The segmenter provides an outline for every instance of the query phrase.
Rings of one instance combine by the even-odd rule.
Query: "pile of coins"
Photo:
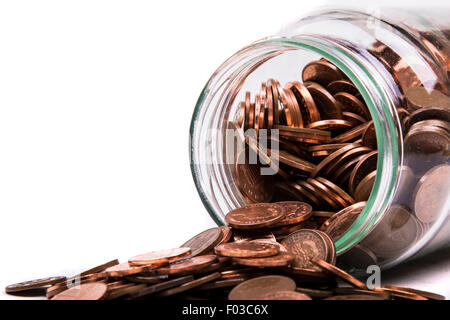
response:
[[[250,91],[245,93],[245,101],[240,102],[237,122],[233,127],[239,131],[240,142],[248,146],[236,156],[234,171],[235,183],[248,203],[280,201],[301,201],[311,204],[315,212],[315,216],[320,223],[313,225],[316,230],[324,220],[333,216],[333,224],[330,220],[327,229],[333,229],[331,240],[335,241],[355,220],[364,207],[364,202],[368,200],[375,180],[378,154],[375,130],[369,111],[356,87],[336,66],[324,59],[307,63],[302,72],[302,82],[296,81],[289,82],[282,86],[276,79],[271,79],[261,85],[261,89],[252,102]],[[251,164],[248,159],[252,158],[251,153],[258,155],[260,160],[259,164]],[[268,138],[266,143],[261,140],[260,129],[267,129]],[[274,175],[260,173],[263,166],[272,168]],[[301,224],[287,228],[292,232],[297,228],[303,228]],[[336,211],[348,208],[338,215]],[[277,129],[277,135],[273,134],[273,129]],[[276,232],[289,232],[282,229]]]
[[[311,206],[305,202],[287,202],[251,204],[231,211],[226,216],[227,226],[211,228],[195,236],[178,248],[154,251],[132,257],[126,262],[120,263],[116,259],[69,278],[57,277],[29,281],[8,286],[5,291],[12,294],[26,294],[38,290],[50,300],[149,299],[163,299],[169,297],[197,300],[211,299],[248,300],[307,300],[316,299],[339,300],[367,300],[410,299],[414,300],[445,299],[445,297],[432,293],[409,288],[391,286],[369,289],[366,284],[335,266],[336,254],[332,239],[323,231],[312,229],[301,229],[288,234],[290,226],[300,223],[308,223],[314,216]],[[275,233],[281,231],[286,232],[286,236],[276,237]],[[338,286],[337,278],[342,281],[347,286]]]

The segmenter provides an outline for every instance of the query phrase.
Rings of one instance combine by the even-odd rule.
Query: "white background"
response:
[[[324,2],[284,1],[111,1],[0,1],[0,291],[7,284],[39,277],[58,275],[70,275],[114,258],[124,260],[133,255],[156,249],[178,246],[195,234],[214,225],[200,201],[191,178],[188,154],[188,130],[193,109],[200,91],[214,70],[227,58],[246,44],[274,33],[285,24]]]

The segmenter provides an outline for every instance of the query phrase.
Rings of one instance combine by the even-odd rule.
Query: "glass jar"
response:
[[[277,35],[256,41],[233,55],[216,70],[202,91],[194,111],[190,131],[190,153],[192,174],[200,196],[207,210],[217,224],[224,224],[224,216],[228,211],[246,204],[247,200],[240,191],[233,176],[232,162],[235,151],[227,149],[226,132],[239,116],[239,101],[245,100],[244,91],[256,92],[261,80],[272,78],[285,82],[300,78],[300,70],[311,61],[324,58],[339,68],[358,89],[370,112],[375,130],[378,158],[373,187],[364,209],[350,228],[335,241],[337,254],[362,260],[366,264],[377,264],[385,268],[391,267],[412,257],[450,244],[450,183],[449,148],[450,134],[448,114],[450,109],[449,87],[450,65],[450,23],[448,19],[449,8],[444,9],[412,11],[398,9],[367,13],[361,11],[328,9],[312,13],[285,27]],[[426,112],[415,112],[424,108],[428,108]]]

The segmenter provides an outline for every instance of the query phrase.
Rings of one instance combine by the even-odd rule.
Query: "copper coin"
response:
[[[344,185],[348,185],[347,181],[350,176],[351,172],[355,166],[366,154],[362,154],[340,166],[340,168],[337,168],[335,172],[332,173],[330,179],[334,181],[339,185],[344,186]]]
[[[200,286],[204,284],[215,280],[219,278],[220,278],[220,274],[221,273],[217,272],[182,284],[180,286],[165,290],[158,294],[159,297],[165,297],[170,296],[184,292]]]
[[[419,130],[424,127],[437,127],[441,129],[443,129],[448,132],[450,132],[450,122],[433,119],[428,119],[430,120],[423,120],[416,123],[412,125],[410,129],[413,130],[417,129],[418,130]]]
[[[229,227],[225,226],[220,226],[219,229],[220,227],[222,237],[220,241],[217,243],[220,244],[229,242],[232,236],[232,231]],[[207,252],[210,250],[206,251]],[[192,248],[191,249],[192,251]],[[191,255],[192,257],[192,254]]]
[[[322,259],[320,259],[316,257],[312,257],[311,262],[315,265],[330,273],[335,275],[344,281],[360,289],[366,290],[368,289],[366,285],[346,272],[340,269],[335,266],[328,263]]]
[[[335,161],[329,165],[328,166],[324,171],[323,175],[327,176],[331,176],[330,175],[344,164],[354,158],[358,157],[363,154],[365,154],[371,151],[371,149],[367,147],[364,147],[360,146],[351,149],[346,152],[342,155]]]
[[[392,285],[385,285],[384,288],[397,290],[404,291],[419,295],[427,298],[433,300],[446,300],[446,297],[438,294],[421,290],[405,287],[398,286]]]
[[[351,129],[333,138],[328,142],[332,143],[341,143],[350,142],[362,136],[363,133],[367,126],[367,123],[364,123]]]
[[[308,124],[307,127],[308,128],[323,130],[337,131],[337,130],[341,131],[353,127],[352,123],[346,120],[338,119],[329,119],[325,120],[322,120],[314,122]]]
[[[355,113],[367,119],[370,119],[371,117],[369,110],[367,108],[364,103],[363,103],[357,98],[353,95],[349,93],[345,92],[341,92],[334,94],[334,96],[333,96],[341,105],[342,110],[345,111]]]
[[[303,229],[295,232],[286,237],[281,243],[285,246],[289,253],[293,253],[295,257],[294,266],[303,269],[318,269],[310,261],[311,257],[318,257],[322,259],[327,260],[329,253],[329,246],[325,239],[315,230]]]
[[[406,127],[407,130],[414,124],[421,121],[435,119],[450,122],[450,109],[445,107],[437,106],[430,106],[432,107],[421,108],[415,111],[409,115]]]
[[[371,150],[376,150],[377,148],[377,141],[375,129],[373,122],[374,121],[370,121],[367,127],[364,131],[362,135],[362,144],[367,147],[373,149]]]
[[[316,82],[324,86],[326,86],[330,83],[334,81],[339,80],[344,78],[344,76],[340,70],[335,66],[331,63],[325,60],[316,60],[318,61],[313,61],[309,63],[303,68],[302,73],[302,78],[303,82],[311,81]]]
[[[344,120],[346,120],[350,122],[355,126],[357,126],[363,124],[367,122],[367,119],[355,113],[347,112],[348,111],[343,111],[343,116]]]
[[[276,204],[270,203],[255,203],[230,211],[225,217],[226,222],[232,227],[238,229],[256,229],[270,226],[275,224],[284,218],[285,213],[284,208]]]
[[[322,119],[343,119],[341,106],[335,98],[323,87],[317,83],[313,82],[304,83],[313,98],[320,113]]]
[[[266,230],[268,229],[258,229],[254,230],[233,230],[233,238],[234,242],[239,242],[260,241],[272,243],[276,242],[276,239],[272,232],[268,231]]]
[[[279,253],[279,247],[273,244],[261,242],[251,241],[244,241],[240,242],[236,242],[226,243],[219,245],[215,247],[215,253],[222,256],[234,257],[247,258],[266,257],[275,255]]]
[[[238,117],[237,122],[240,127],[242,126],[244,121],[245,115],[245,108],[246,106],[245,102],[240,102],[238,108]]]
[[[307,201],[307,199],[294,188],[289,181],[279,181],[281,182],[276,182],[274,186],[275,188],[275,194],[274,199],[276,202],[283,201]]]
[[[262,296],[260,300],[313,300],[306,294],[294,291],[277,291],[279,292],[274,292],[268,293]]]
[[[354,195],[356,187],[358,186],[360,182],[372,172],[377,169],[378,151],[373,151],[364,155],[358,162],[354,167],[351,172],[349,180],[349,192]]]
[[[126,300],[131,300],[140,299],[159,292],[175,287],[177,287],[183,284],[194,280],[193,276],[191,275],[187,275],[189,276],[185,276],[173,279],[144,288],[136,292],[127,295]]]
[[[329,131],[313,129],[305,128],[298,128],[286,126],[278,125],[273,128],[280,130],[279,131],[279,135],[287,139],[294,140],[298,142],[313,143],[317,144],[324,143],[329,143],[331,135]]]
[[[350,81],[346,80],[337,80],[332,82],[327,85],[327,90],[333,95],[340,92],[345,92],[354,96],[356,96],[360,95],[359,91],[358,90]]]
[[[312,207],[308,203],[297,201],[284,201],[282,202],[277,202],[277,204],[282,206],[286,213],[284,217],[275,227],[296,224],[303,221],[307,219],[311,216],[312,211]]]
[[[249,117],[249,121],[248,126],[249,124],[249,129],[253,129],[255,124],[255,104],[251,102],[248,117]]]
[[[47,288],[46,293],[46,297],[49,299],[59,293],[62,292],[70,287],[76,286],[76,285],[94,282],[104,282],[107,278],[107,273],[100,273],[92,274],[80,277],[81,276],[76,276],[69,278],[62,282],[57,283]]]
[[[187,247],[183,247],[179,248],[176,248],[154,251],[139,255],[133,257],[129,259],[128,263],[133,266],[143,266],[150,265],[154,263],[177,260],[190,255],[191,253],[191,249]]]
[[[262,298],[265,294],[273,292],[284,291],[295,291],[296,284],[293,280],[288,277],[277,275],[269,275],[251,279],[244,282],[238,285],[231,290],[228,296],[228,300],[258,300]]]
[[[246,130],[250,128],[250,118],[251,100],[251,94],[250,92],[246,92],[245,95],[245,109],[244,126],[244,130]]]
[[[269,79],[267,86],[270,86],[271,88],[273,103],[273,123],[278,125],[279,121],[279,99],[280,99],[278,90],[279,84],[278,80],[273,79]]]
[[[84,271],[80,273],[80,276],[84,276],[103,271],[108,268],[113,266],[119,264],[119,260],[118,259],[114,259],[98,266],[92,268]]]
[[[216,290],[214,289],[233,287],[247,280],[245,277],[234,277],[236,278],[225,279],[221,279],[211,282],[205,284],[198,287],[197,286],[197,290]]]
[[[264,267],[280,267],[289,265],[295,260],[295,256],[293,254],[286,252],[281,252],[276,255],[268,257],[254,258],[232,258],[233,262],[241,265],[248,266],[263,268]]]
[[[337,185],[326,179],[321,177],[317,177],[316,180],[326,186],[330,189],[336,194],[343,199],[346,203],[347,204],[343,206],[350,205],[351,205],[355,203],[355,201],[350,195]]]
[[[252,203],[267,202],[271,200],[273,195],[273,181],[274,177],[270,175],[261,175],[261,166],[257,164],[249,164],[246,161],[246,150],[242,150],[237,156],[234,169],[234,175],[236,180],[236,184],[244,197],[247,201]]]
[[[356,201],[360,202],[361,201],[366,201],[368,200],[372,190],[376,178],[377,172],[378,171],[374,171],[370,173],[364,178],[361,181],[355,189],[354,196]]]
[[[332,217],[335,213],[336,212],[322,211],[312,211],[312,216],[315,217],[328,218]]]
[[[218,243],[222,241],[227,237],[231,237],[231,231],[226,227],[222,227],[227,229],[226,230],[221,227],[217,227],[215,228],[211,228],[204,231],[198,234],[180,246],[182,247],[191,249],[191,253],[190,256],[202,255],[212,250]],[[225,231],[226,235],[223,235]]]
[[[328,166],[337,160],[337,159],[350,150],[360,146],[359,144],[354,143],[347,145],[337,150],[324,159],[317,165],[315,169],[311,174],[310,176],[313,178],[316,176],[323,170]]]
[[[126,279],[132,282],[136,283],[155,284],[163,282],[168,280],[168,276],[166,275],[156,276],[158,275],[150,276],[142,276],[136,275],[134,276],[130,276],[126,277]]]
[[[314,208],[318,208],[321,206],[321,202],[318,197],[303,185],[305,181],[299,180],[295,182],[288,182],[288,184],[294,188],[295,188],[295,190],[301,194],[303,198],[307,199],[307,202],[312,204],[313,209]]]
[[[414,212],[419,220],[425,223],[429,223],[437,220],[442,215],[448,215],[449,211],[447,203],[450,192],[450,165],[446,164],[442,164],[431,169],[421,178],[414,192],[413,198],[414,208]]]
[[[408,102],[409,106],[415,109],[426,107],[438,106],[448,108],[450,108],[450,98],[441,92],[437,90],[430,90],[426,88],[422,87],[411,87],[406,90],[405,95]]]
[[[317,167],[312,163],[308,161],[302,159],[294,155],[282,150],[276,151],[278,152],[273,151],[271,154],[271,158],[278,158],[278,161],[287,165],[308,173],[314,171]]]
[[[291,90],[295,97],[300,108],[301,114],[303,119],[303,123],[306,125],[312,122],[319,121],[320,119],[320,113],[316,106],[315,102],[307,88],[301,83],[297,81],[293,81],[295,82],[290,82],[286,83],[285,88]]]
[[[331,144],[317,145],[311,146],[308,148],[308,152],[312,152],[311,153],[313,157],[320,156],[327,156],[334,152],[335,151],[348,145],[348,143],[343,143],[345,144]]]
[[[106,284],[102,283],[95,282],[91,283],[87,283],[72,287],[58,294],[51,298],[51,300],[99,300],[105,297],[108,288]]]
[[[338,212],[330,218],[322,225],[321,230],[328,234],[333,241],[337,241],[353,224],[359,216],[366,204],[366,202],[359,202],[345,208]]]
[[[290,90],[280,89],[285,92],[289,109],[291,110],[291,115],[292,113],[294,117],[293,119],[294,125],[297,127],[304,127],[303,117],[302,116],[300,107],[294,94],[291,90]]]
[[[208,266],[212,264],[217,260],[217,256],[213,255],[204,255],[202,256],[198,256],[177,261],[173,262],[167,267],[160,268],[156,270],[156,274],[161,275],[182,275],[195,273],[203,268]]]
[[[358,295],[371,296],[377,298],[381,300],[390,300],[391,296],[390,295],[386,293],[376,292],[372,290],[366,290],[360,289],[353,287],[339,287],[333,289],[333,292],[339,295]]]
[[[124,284],[121,286],[114,288],[110,288],[108,285],[108,292],[106,297],[105,298],[106,300],[110,300],[117,299],[124,296],[137,292],[147,287],[147,285],[145,284],[137,284],[131,283],[133,284]]]
[[[284,226],[278,227],[271,229],[274,235],[278,238],[284,236],[286,236],[298,230],[303,229],[308,229],[308,228],[305,223],[307,221],[302,221],[304,222],[296,223],[298,224]]]
[[[386,299],[380,296],[377,296],[369,294],[349,294],[347,295],[339,295],[326,298],[323,300],[386,300]]]
[[[278,108],[278,104],[277,100],[274,100],[272,92],[272,90],[270,82],[268,82],[266,86],[266,104],[265,108],[267,111],[267,130],[271,130],[274,124],[274,107],[275,103]]]
[[[121,263],[119,264],[106,269],[104,272],[109,276],[114,277],[121,277],[146,272],[160,267],[168,264],[169,261],[167,259],[165,260],[160,260],[157,262],[155,262],[150,265],[136,266],[132,266],[127,262]]]
[[[332,208],[336,210],[346,206],[346,203],[344,199],[343,199],[332,191],[326,186],[320,182],[315,179],[309,178],[307,178],[306,183],[312,186],[313,190],[315,190],[316,194],[318,194],[320,198]]]
[[[416,293],[411,292],[392,288],[383,287],[381,288],[374,288],[373,290],[380,293],[388,294],[392,296],[410,300],[428,300],[427,298]]]
[[[40,288],[53,285],[59,283],[66,281],[66,277],[61,276],[57,276],[55,277],[51,277],[32,280],[22,282],[9,285],[5,287],[5,292],[8,293],[18,292],[23,291]]]
[[[255,101],[254,120],[254,128],[256,132],[256,136],[258,136],[259,130],[259,129],[263,127],[263,122],[261,125],[260,120],[261,110],[263,106],[262,107],[262,102],[261,98],[258,93],[255,97]]]

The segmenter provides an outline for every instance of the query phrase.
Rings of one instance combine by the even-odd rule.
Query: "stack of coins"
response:
[[[226,217],[229,226],[211,228],[195,236],[177,248],[149,252],[132,257],[125,262],[114,260],[82,272],[78,276],[68,277],[55,277],[29,281],[8,286],[5,291],[11,294],[42,294],[52,300],[101,300],[121,299],[128,300],[178,298],[192,300],[308,300],[315,299],[338,300],[376,300],[399,299],[424,300],[431,299],[446,299],[443,296],[415,289],[392,286],[369,289],[365,283],[335,266],[336,254],[332,239],[327,233],[316,229],[300,229],[292,232],[285,236],[276,236],[275,233],[299,224],[314,224],[314,212],[309,204],[301,202],[280,202],[251,204],[229,212]],[[338,280],[346,285],[338,286]],[[326,215],[320,212],[319,217]]]

